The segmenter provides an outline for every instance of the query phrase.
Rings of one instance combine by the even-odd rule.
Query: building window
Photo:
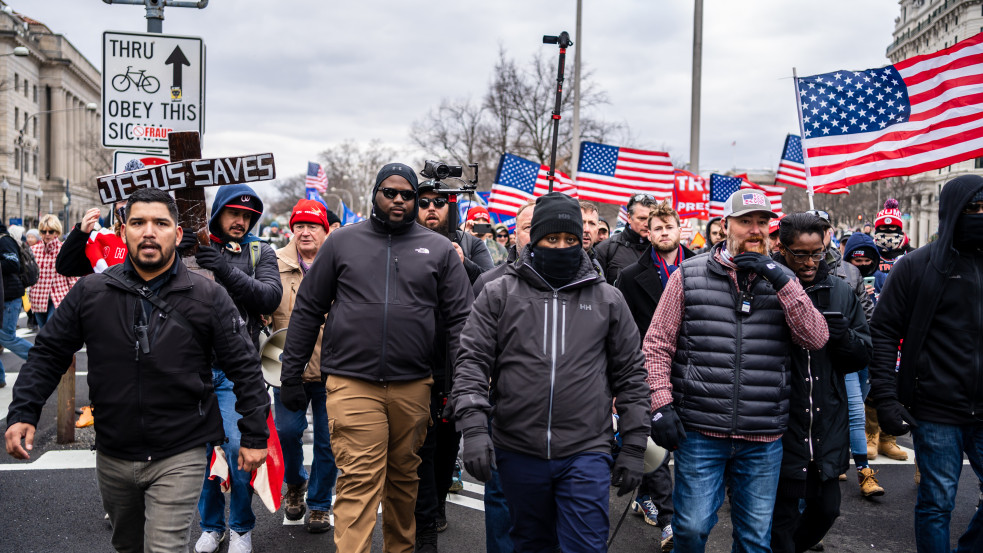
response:
[[[33,129],[33,136],[34,138],[38,138],[38,121],[36,117],[33,121],[32,125]]]
[[[27,98],[29,90],[28,89],[28,80],[26,79],[24,79],[24,85],[23,89],[24,97]]]
[[[38,154],[34,152],[33,157],[33,173],[36,177],[38,174]]]
[[[19,149],[15,147],[14,154],[14,169],[16,170],[20,169],[21,153],[20,147]]]
[[[15,72],[14,83],[15,81],[15,91],[19,91],[19,87],[20,83],[19,74]]]
[[[32,89],[33,91],[33,101],[38,104],[38,92],[37,85],[33,85]]]
[[[19,129],[20,115],[20,113],[19,108],[15,107],[15,115],[14,120],[15,126],[15,130]]]
[[[976,157],[974,161],[974,168],[977,169],[983,169],[983,157]]]

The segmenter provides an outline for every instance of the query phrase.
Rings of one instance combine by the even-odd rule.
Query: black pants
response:
[[[455,464],[459,449],[461,434],[455,431],[453,422],[446,422],[439,416],[443,399],[437,392],[431,395],[431,416],[434,424],[428,428],[424,443],[418,453],[421,458],[421,463],[418,468],[419,484],[415,513],[417,529],[434,524],[438,515],[439,504],[445,501],[452,481]]]
[[[798,553],[806,551],[821,540],[832,526],[840,511],[841,494],[838,478],[832,478],[818,484],[818,492],[805,499],[805,509],[800,513],[800,502],[803,498],[777,496],[774,510],[771,541],[772,553]]]
[[[638,495],[649,495],[658,510],[657,522],[659,527],[663,527],[671,523],[673,512],[672,496],[673,492],[673,484],[669,465],[670,455],[668,454],[659,469],[643,474],[642,482],[639,488]]]

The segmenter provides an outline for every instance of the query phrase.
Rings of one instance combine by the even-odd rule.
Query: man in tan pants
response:
[[[324,324],[320,369],[326,378],[327,408],[332,446],[339,472],[334,506],[336,550],[347,553],[369,553],[378,504],[382,501],[384,549],[388,553],[412,553],[416,534],[414,511],[418,487],[418,450],[423,442],[430,417],[431,368],[437,316],[445,323],[450,359],[455,360],[460,335],[473,298],[467,273],[449,239],[417,224],[417,180],[413,170],[403,164],[388,164],[379,172],[373,194],[371,220],[338,229],[325,241],[299,288],[284,348],[280,398],[284,406],[294,411],[307,406],[301,376],[314,348],[320,327]]]

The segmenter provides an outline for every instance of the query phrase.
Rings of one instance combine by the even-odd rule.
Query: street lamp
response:
[[[96,111],[98,107],[97,103],[91,102],[84,106],[78,107],[55,110],[48,110],[35,113],[26,118],[18,136],[15,141],[20,150],[21,161],[20,166],[19,201],[21,224],[24,224],[24,203],[25,198],[24,189],[24,167],[27,162],[26,140],[25,137],[30,120],[40,115],[61,112],[76,111],[82,109],[92,112]]]
[[[11,53],[4,54],[0,54],[0,57],[12,56],[21,57],[25,57],[29,56],[30,52],[26,47],[20,46],[15,48]]]

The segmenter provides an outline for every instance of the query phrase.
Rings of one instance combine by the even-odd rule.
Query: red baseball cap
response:
[[[326,231],[329,227],[326,209],[321,203],[315,200],[302,199],[293,207],[289,223],[291,230],[295,223],[310,223],[322,225]]]
[[[491,218],[489,213],[487,209],[481,206],[477,206],[469,209],[467,213],[466,220],[470,221],[474,220],[477,216],[482,215],[490,222]]]

